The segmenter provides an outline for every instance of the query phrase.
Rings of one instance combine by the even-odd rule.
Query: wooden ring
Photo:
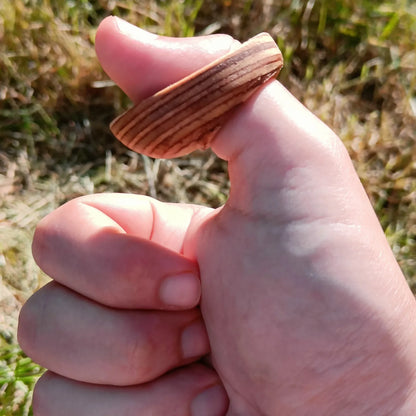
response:
[[[121,142],[134,151],[156,158],[171,158],[181,156],[198,149],[206,149],[209,145],[234,108],[245,101],[263,84],[277,75],[283,65],[282,54],[271,36],[266,33],[262,33],[246,41],[238,48],[142,101],[115,119],[110,126],[112,132]]]

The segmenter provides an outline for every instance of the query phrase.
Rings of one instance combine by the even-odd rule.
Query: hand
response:
[[[244,104],[220,132],[211,147],[218,156],[228,161],[232,190],[225,207],[215,210],[193,206],[163,204],[146,197],[122,195],[95,195],[71,201],[44,219],[38,226],[33,245],[35,260],[55,281],[37,293],[22,310],[19,333],[21,345],[28,354],[52,371],[42,378],[35,391],[34,412],[43,416],[109,414],[269,416],[280,415],[412,415],[416,404],[416,334],[415,301],[399,269],[343,145],[335,134],[304,108],[275,80]],[[189,39],[171,39],[156,37],[110,17],[103,22],[97,34],[97,54],[105,70],[136,102],[230,50],[233,40],[224,36]],[[210,351],[214,370],[194,362]],[[202,292],[201,312],[195,308]]]

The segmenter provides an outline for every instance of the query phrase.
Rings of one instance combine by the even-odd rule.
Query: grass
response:
[[[2,348],[0,355],[0,415],[27,416],[31,413],[30,405],[34,385],[38,377],[42,374],[43,370],[40,366],[32,362],[29,358],[25,357],[21,350],[16,346],[8,346]]]
[[[17,346],[15,334],[17,313],[22,302],[47,279],[35,266],[30,254],[30,242],[35,225],[46,214],[69,199],[88,193],[116,191],[148,194],[165,201],[186,202],[217,206],[225,202],[229,188],[225,164],[208,152],[195,153],[179,160],[161,161],[133,154],[115,141],[108,129],[109,121],[130,103],[117,88],[109,82],[96,61],[93,45],[96,28],[105,15],[116,14],[156,33],[173,36],[186,36],[224,32],[242,40],[261,31],[268,31],[276,38],[284,54],[286,66],[279,79],[304,103],[339,134],[346,145],[394,252],[412,289],[416,292],[416,55],[414,45],[416,34],[416,4],[402,0],[361,1],[347,0],[261,0],[173,0],[169,1],[123,0],[108,2],[93,0],[16,0],[2,3],[0,14],[0,270],[4,293],[0,291],[0,309],[6,319],[0,320],[0,415],[30,415],[30,394],[41,369],[24,356]]]

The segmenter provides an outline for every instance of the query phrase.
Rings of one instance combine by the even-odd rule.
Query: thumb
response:
[[[344,189],[354,187],[364,195],[345,150],[336,135],[301,104],[276,80],[266,84],[236,111],[219,132],[211,146],[216,154],[229,162],[229,171],[231,182],[231,194],[227,205],[249,214],[276,213],[276,203],[279,207],[279,215],[301,217],[317,208],[316,216],[322,216],[322,200],[329,194],[334,199],[334,182],[340,194],[345,194]],[[239,43],[226,35],[216,35],[192,38],[170,38],[153,35],[118,18],[110,17],[101,22],[96,39],[96,51],[103,68],[114,81],[136,102],[175,82],[233,49]],[[338,208],[327,204],[328,213]],[[291,191],[295,189],[295,196]]]
[[[228,35],[219,35],[203,36],[195,38],[174,38],[155,35],[137,27],[117,17],[111,16],[102,21],[97,31],[95,43],[96,51],[99,61],[106,72],[135,103],[153,94],[167,86],[175,82],[230,51],[238,42]]]

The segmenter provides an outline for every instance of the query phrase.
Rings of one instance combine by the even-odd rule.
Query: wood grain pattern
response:
[[[244,43],[237,49],[144,100],[115,119],[110,126],[113,133],[121,142],[134,151],[158,158],[169,158],[181,156],[194,150],[207,148],[234,108],[245,101],[263,84],[278,74],[283,65],[282,55],[273,39],[266,33],[261,33]]]

